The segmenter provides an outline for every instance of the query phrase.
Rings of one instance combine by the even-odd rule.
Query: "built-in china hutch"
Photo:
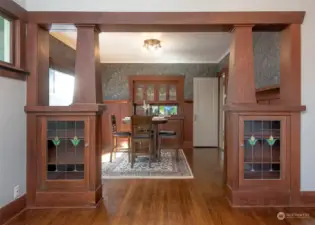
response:
[[[162,140],[165,142],[172,142],[183,143],[184,117],[184,76],[180,75],[170,75],[166,76],[160,75],[139,75],[137,76],[129,76],[130,110],[131,114],[142,115],[149,114],[153,116],[168,116],[168,123],[160,125],[159,129],[176,131],[178,140]],[[144,104],[149,106],[148,110],[145,110]]]

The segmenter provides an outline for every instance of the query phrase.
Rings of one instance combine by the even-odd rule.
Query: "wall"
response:
[[[21,6],[25,8],[26,8],[26,0],[12,0]]]
[[[24,112],[24,107],[26,104],[26,82],[24,81],[10,79],[8,78],[0,77],[0,185],[1,189],[0,194],[0,208],[13,200],[13,189],[15,185],[20,185],[20,192],[22,196],[26,191],[26,116]]]
[[[254,60],[255,78],[256,88],[260,88],[272,85],[279,84],[280,82],[280,46],[279,48],[280,40],[280,32],[255,32],[253,36]],[[228,66],[229,60],[229,55],[225,56],[219,64],[218,69],[220,69]]]
[[[34,0],[26,0],[26,9],[34,11],[115,11],[119,12],[128,11],[164,11],[168,12],[179,11],[300,11],[298,10],[306,11],[306,16],[302,28],[302,103],[307,106],[307,111],[302,114],[301,147],[301,190],[306,191],[315,190],[315,179],[313,179],[313,175],[315,168],[314,160],[315,156],[313,136],[315,132],[315,106],[314,89],[315,77],[313,74],[314,69],[315,47],[314,43],[315,37],[315,31],[313,23],[315,20],[315,0],[263,0],[223,0],[219,1],[215,0],[175,0],[171,1],[165,0],[154,0],[150,1],[140,0],[134,0],[132,4],[128,4],[123,0],[82,0],[79,2],[76,0],[56,0],[52,1]]]
[[[104,100],[129,100],[128,75],[181,75],[185,76],[185,99],[193,99],[193,77],[197,77],[216,76],[217,64],[102,64],[102,80]]]

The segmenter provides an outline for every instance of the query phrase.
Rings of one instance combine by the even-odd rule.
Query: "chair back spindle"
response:
[[[115,115],[111,115],[111,120],[112,132],[115,133],[117,132],[117,128],[116,117]]]

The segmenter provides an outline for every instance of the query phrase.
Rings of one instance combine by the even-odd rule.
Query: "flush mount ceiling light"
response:
[[[161,45],[161,41],[157,39],[148,39],[144,40],[144,45],[142,46],[148,50],[157,50],[161,48],[162,47]]]

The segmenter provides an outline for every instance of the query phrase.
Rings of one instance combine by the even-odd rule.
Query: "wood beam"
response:
[[[286,29],[281,32],[280,53],[280,95],[281,103],[287,105],[301,105],[301,25],[297,24],[290,24]]]
[[[74,97],[73,104],[102,104],[102,90],[100,69],[99,40],[99,31],[95,25],[77,25],[77,42],[76,51],[75,74],[75,84]]]
[[[92,24],[133,25],[199,25],[243,25],[249,24],[264,25],[262,24],[269,25],[289,24],[293,23],[300,24],[304,21],[305,12],[299,11],[289,12],[291,11],[279,11],[277,12],[28,12],[28,20],[34,22],[46,24],[47,23],[69,23]]]
[[[255,89],[254,59],[253,50],[253,44],[252,25],[247,25],[245,26],[236,26],[232,32],[233,36],[230,48],[229,69],[229,76],[227,90],[227,104],[244,104],[242,103],[256,104]]]

